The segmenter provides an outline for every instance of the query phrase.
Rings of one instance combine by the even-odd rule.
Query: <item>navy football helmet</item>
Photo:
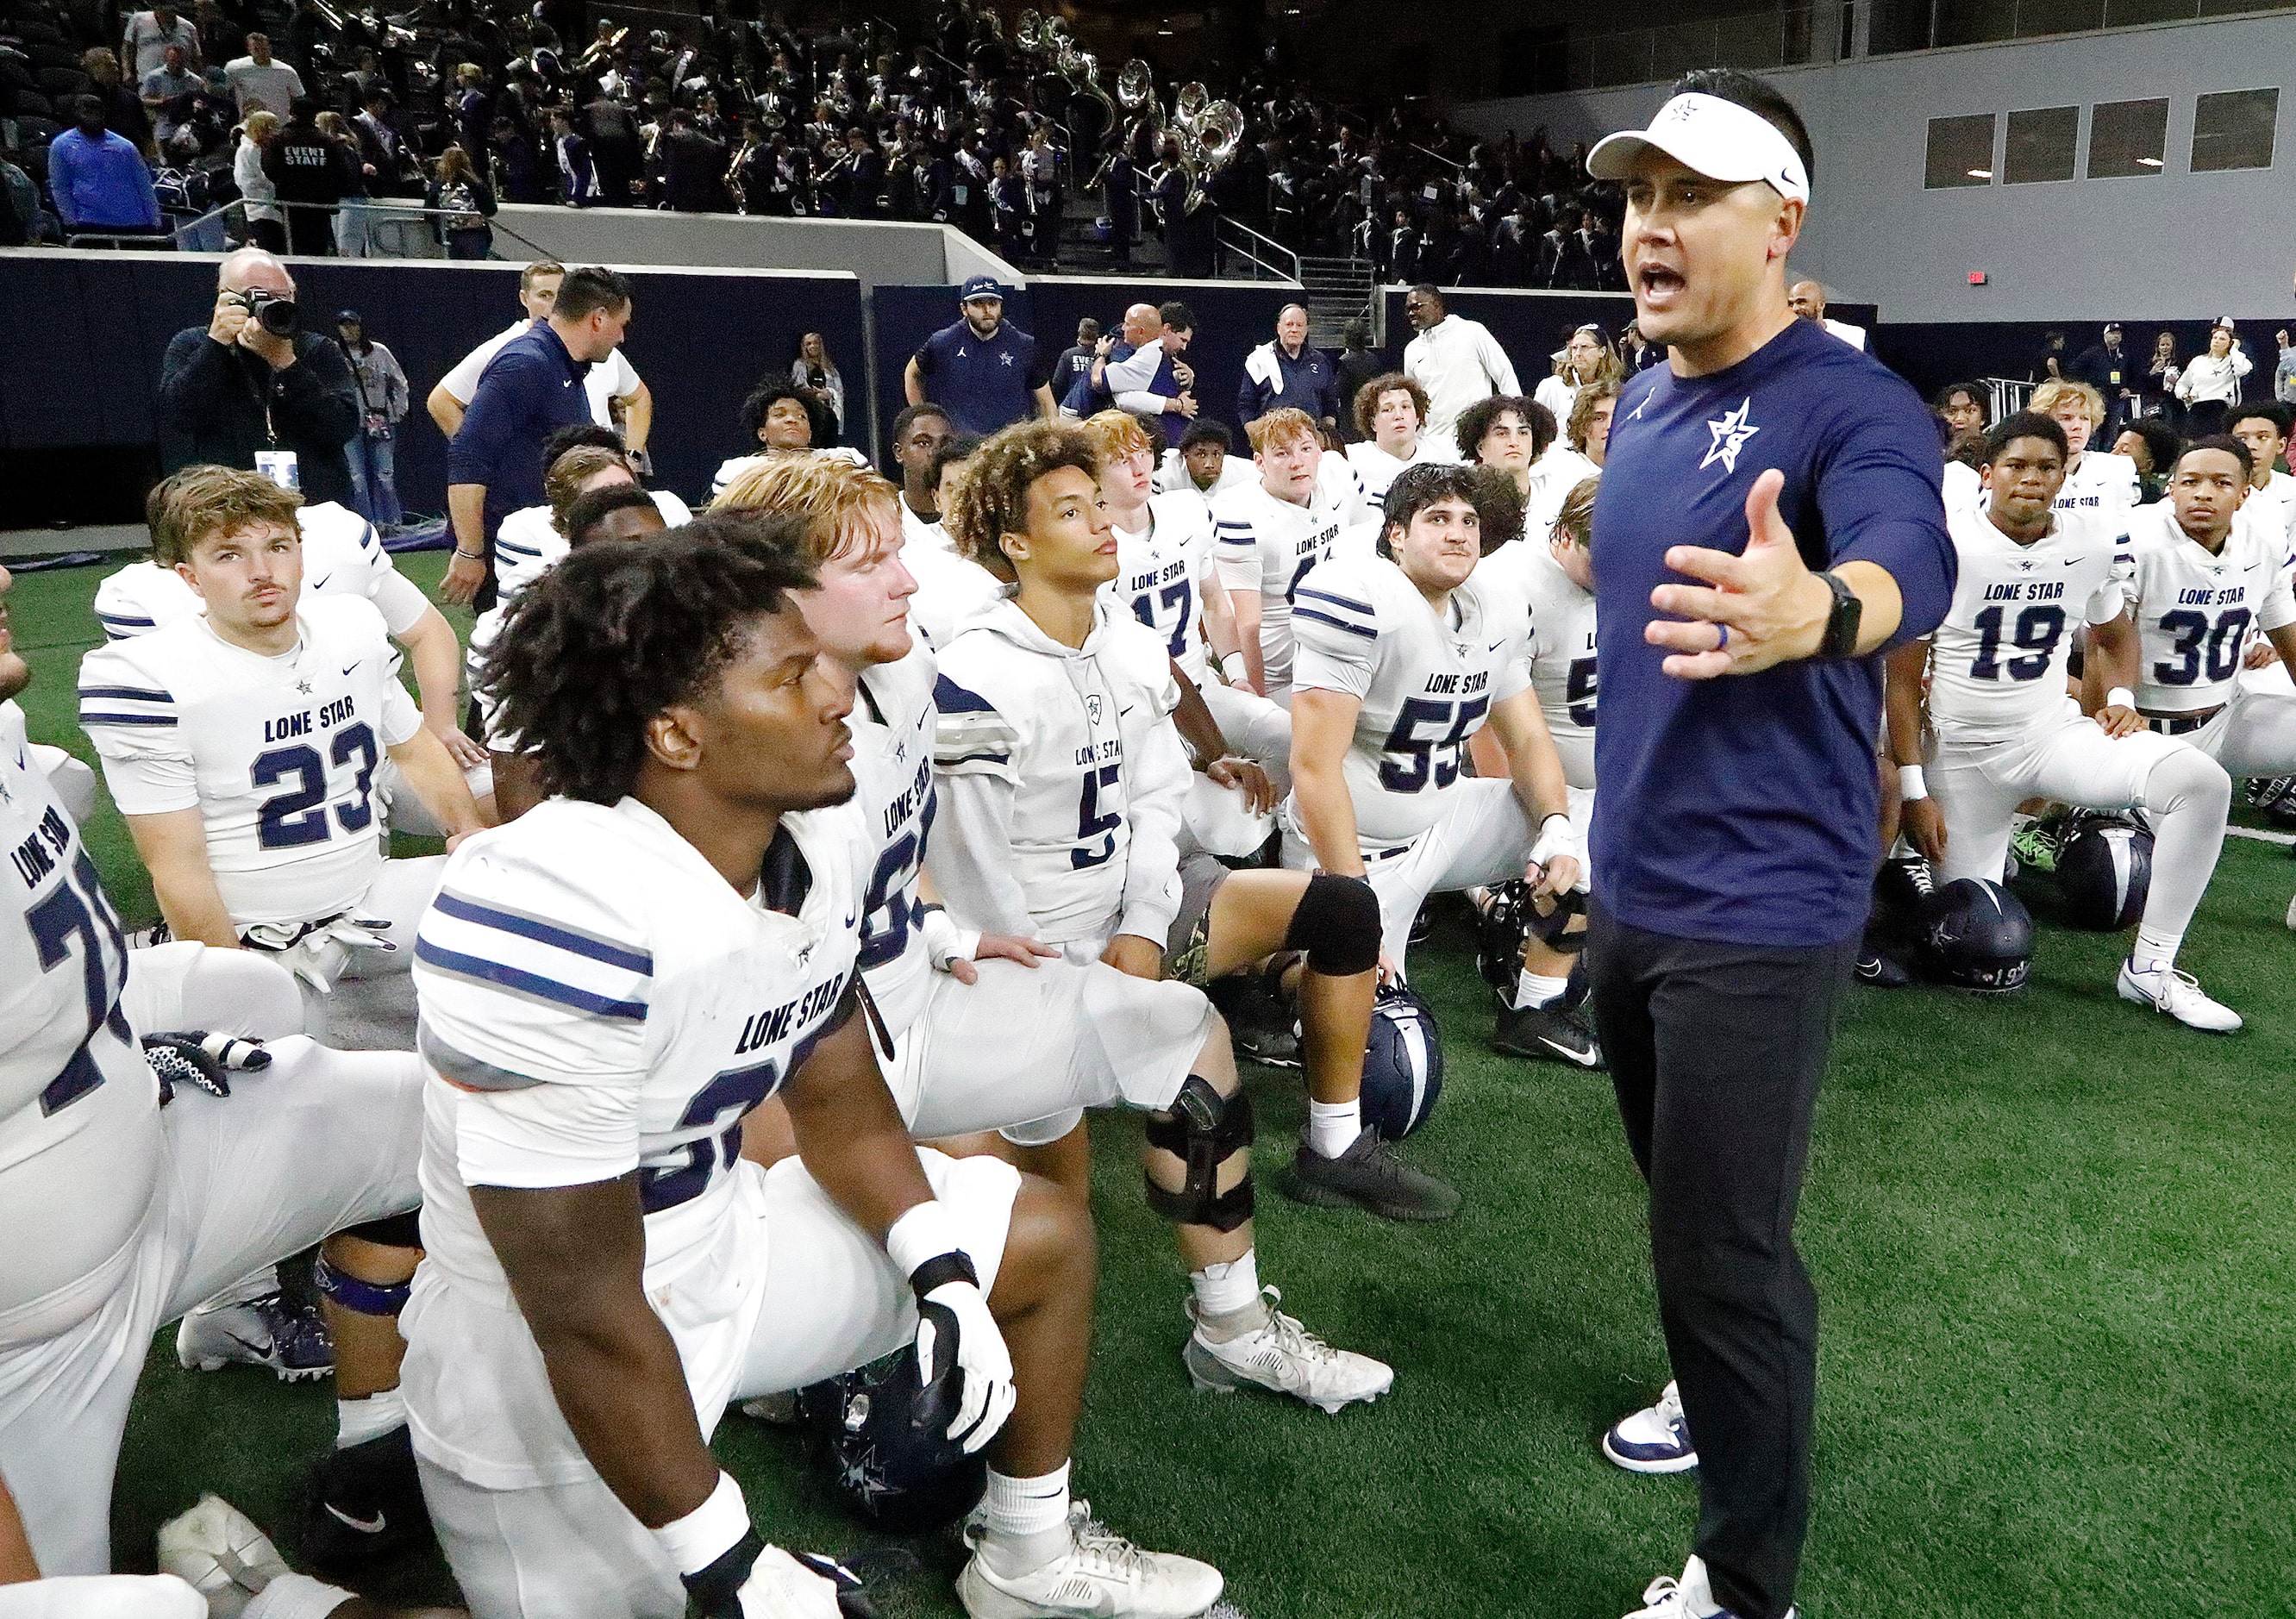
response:
[[[2077,818],[2059,853],[2054,873],[2062,903],[2064,920],[2070,926],[2096,931],[2118,932],[2137,924],[2147,899],[2154,839],[2150,830],[2123,817],[2086,814]]]
[[[951,1415],[945,1387],[922,1388],[914,1345],[800,1391],[797,1415],[831,1489],[866,1523],[890,1533],[912,1533],[939,1530],[968,1513],[986,1492],[987,1462],[984,1455],[966,1456],[946,1432]]]
[[[2005,993],[2022,985],[2028,975],[2034,936],[2033,921],[2022,903],[1998,884],[1965,877],[1943,886],[1923,908],[1917,958],[1924,976],[1939,983],[1982,993]]]
[[[1406,986],[1398,984],[1383,986],[1377,993],[1363,1074],[1360,1116],[1384,1140],[1398,1141],[1425,1123],[1441,1092],[1445,1061],[1435,1018],[1428,1004]]]

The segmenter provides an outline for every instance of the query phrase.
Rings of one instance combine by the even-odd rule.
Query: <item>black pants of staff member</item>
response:
[[[1836,1004],[1853,968],[1859,939],[1806,949],[1720,944],[1669,936],[1623,925],[1595,908],[1588,944],[1592,1005],[1631,1150],[1649,1186],[1651,1243],[1662,1326],[1699,1461],[1702,1509],[1694,1549],[1706,1563],[1715,1599],[1743,1619],[1781,1619],[1792,1603],[1807,1522],[1816,1349],[1816,1296],[1792,1235]]]

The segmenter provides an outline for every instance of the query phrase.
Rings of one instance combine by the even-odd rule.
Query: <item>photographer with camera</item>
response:
[[[332,338],[299,330],[293,281],[276,258],[251,248],[226,257],[219,270],[217,296],[209,323],[179,331],[166,350],[157,399],[163,470],[206,462],[256,470],[301,491],[308,503],[352,503],[354,491],[345,446],[363,426],[357,396],[342,348]]]

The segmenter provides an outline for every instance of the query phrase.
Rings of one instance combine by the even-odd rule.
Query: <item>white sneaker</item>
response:
[[[1625,1619],[1735,1619],[1731,1611],[1722,1607],[1713,1599],[1702,1559],[1694,1555],[1691,1557],[1681,1577],[1661,1575],[1651,1582],[1643,1593],[1643,1606],[1625,1615]],[[1785,1619],[1796,1619],[1797,1609],[1790,1607]]]
[[[2243,1027],[2242,1017],[2202,993],[2192,975],[2172,968],[2137,972],[2130,961],[2123,961],[2116,984],[2121,1000],[2149,1005],[2191,1028],[2206,1032],[2230,1033]]]
[[[2285,925],[2292,930],[2296,930],[2296,895],[2292,897],[2285,917]]]
[[[1698,1458],[1689,1434],[1677,1383],[1669,1380],[1657,1403],[1624,1418],[1603,1434],[1600,1445],[1605,1457],[1621,1468],[1642,1474],[1672,1474],[1696,1468]]]
[[[984,1532],[975,1525],[967,1528],[976,1549],[956,1582],[957,1592],[970,1619],[1192,1619],[1217,1603],[1224,1588],[1223,1575],[1213,1566],[1182,1556],[1149,1552],[1091,1521],[1088,1501],[1076,1500],[1070,1507],[1070,1549],[1044,1566],[1016,1577],[996,1574],[987,1566],[977,1545]]]
[[[194,1587],[207,1600],[209,1619],[238,1619],[246,1606],[275,1580],[291,1572],[272,1542],[252,1521],[217,1496],[209,1492],[190,1510],[161,1525],[157,1535],[157,1566],[160,1572],[175,1575]]]
[[[183,1369],[214,1372],[233,1362],[269,1368],[282,1381],[293,1382],[323,1378],[332,1370],[332,1344],[323,1318],[316,1308],[297,1306],[275,1289],[248,1301],[221,1304],[210,1300],[189,1312],[177,1325],[176,1355]]]
[[[1218,1343],[1206,1336],[1195,1299],[1188,1299],[1188,1314],[1199,1323],[1184,1348],[1184,1360],[1194,1386],[1201,1390],[1231,1394],[1247,1384],[1297,1397],[1331,1414],[1351,1402],[1374,1401],[1390,1388],[1394,1374],[1388,1365],[1366,1356],[1333,1348],[1276,1307],[1282,1296],[1275,1287],[1261,1289],[1268,1306],[1268,1320],[1263,1328]]]

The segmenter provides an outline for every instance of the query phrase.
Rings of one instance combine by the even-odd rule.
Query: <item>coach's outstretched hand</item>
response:
[[[1816,653],[1823,639],[1833,601],[1831,588],[1806,566],[1777,505],[1784,475],[1774,468],[1758,477],[1745,503],[1750,540],[1738,556],[1710,548],[1682,546],[1669,549],[1667,567],[1712,586],[1660,585],[1651,593],[1653,608],[1687,622],[1651,621],[1645,630],[1648,643],[1670,650],[1661,666],[1667,675],[1691,679],[1750,674]]]

